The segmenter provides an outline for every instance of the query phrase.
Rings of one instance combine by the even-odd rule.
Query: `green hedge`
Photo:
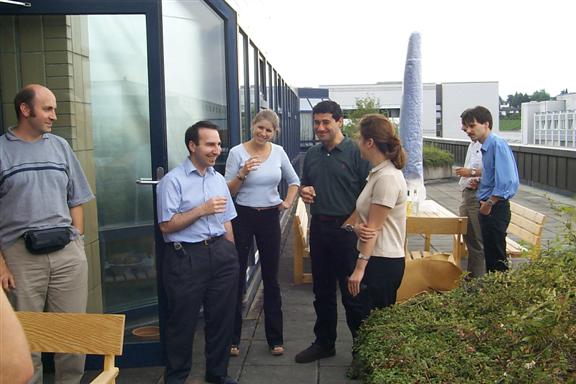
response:
[[[453,154],[449,152],[438,148],[431,145],[423,145],[423,162],[425,167],[429,167],[452,166],[454,163],[454,159]]]
[[[576,383],[576,234],[573,227],[575,214],[572,208],[567,226],[568,230],[562,244],[542,252],[542,256],[525,267],[508,273],[494,273],[467,283],[447,294],[427,294],[416,297],[403,304],[374,312],[362,327],[356,348],[360,372],[365,383],[381,384],[390,383]]]

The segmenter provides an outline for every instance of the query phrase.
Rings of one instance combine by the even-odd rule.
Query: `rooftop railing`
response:
[[[576,193],[576,150],[564,148],[554,148],[535,145],[524,145],[510,144],[516,160],[520,179],[523,184],[545,189],[567,195],[571,195]],[[470,142],[467,140],[449,139],[432,137],[424,137],[424,143],[433,145],[444,150],[451,152],[454,156],[456,165],[464,165],[467,148]]]

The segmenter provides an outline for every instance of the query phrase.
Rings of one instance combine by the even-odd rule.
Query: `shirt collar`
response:
[[[488,149],[492,144],[495,139],[494,135],[491,131],[490,133],[482,145],[481,148],[483,151],[487,151]]]
[[[341,152],[344,152],[346,148],[349,144],[350,143],[350,139],[346,137],[343,137],[345,138],[330,151],[337,150]],[[323,144],[321,147],[321,148],[323,151],[328,152],[328,151]]]
[[[6,133],[6,138],[11,141],[16,141],[29,142],[24,140],[19,137],[13,132],[16,127],[17,126],[13,126],[9,127],[7,132]],[[43,139],[49,139],[49,137],[48,133],[44,133],[42,136]]]
[[[187,157],[182,164],[183,167],[186,175],[188,176],[193,172],[197,172],[195,173],[200,174],[195,166],[189,157]],[[213,167],[209,167],[205,170],[210,174],[213,175],[215,171]]]
[[[370,174],[372,174],[377,172],[383,169],[393,167],[395,167],[389,159],[386,159],[376,166],[371,169],[369,173]]]

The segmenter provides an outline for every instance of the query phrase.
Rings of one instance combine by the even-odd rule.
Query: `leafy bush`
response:
[[[452,166],[454,163],[454,159],[453,154],[449,152],[436,147],[431,145],[423,145],[423,162],[425,167],[431,167]]]
[[[492,273],[461,286],[447,294],[427,294],[416,297],[403,304],[373,312],[369,319],[363,324],[357,344],[357,356],[363,381],[376,384],[392,383],[576,383],[576,240],[574,222],[576,212],[573,208],[563,209],[568,217],[565,236],[558,244],[542,252],[542,256],[523,268],[505,273]]]

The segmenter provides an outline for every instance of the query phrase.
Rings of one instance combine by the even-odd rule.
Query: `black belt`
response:
[[[215,242],[221,238],[223,237],[223,235],[219,235],[219,236],[210,237],[210,238],[197,242],[174,242],[170,243],[174,249],[178,251],[179,250],[184,246],[207,246]]]

